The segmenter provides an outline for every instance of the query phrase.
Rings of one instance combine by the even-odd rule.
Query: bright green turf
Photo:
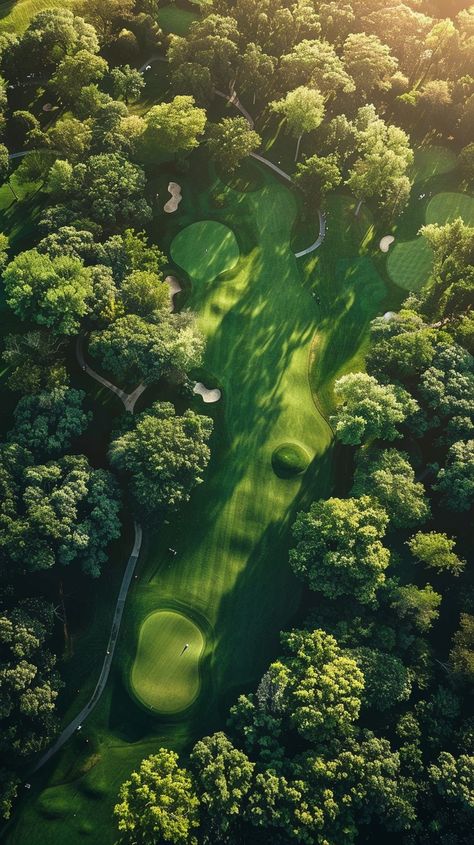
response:
[[[435,146],[422,147],[415,150],[415,158],[412,171],[415,184],[452,171],[456,168],[457,159],[455,154],[452,150],[442,146]]]
[[[466,194],[455,192],[445,192],[437,195],[432,198],[429,203],[426,212],[426,220],[427,224],[435,223],[442,225],[461,217],[466,225],[474,226],[474,197]]]
[[[176,34],[180,36],[186,35],[193,21],[199,18],[197,14],[190,10],[182,9],[173,5],[161,7],[158,11],[158,22],[164,32]]]
[[[73,0],[16,0],[16,3],[11,0],[3,0],[0,3],[0,30],[6,30],[21,33],[26,29],[31,19],[40,12],[46,9],[55,7],[66,8],[73,4]]]
[[[433,259],[433,252],[431,246],[420,234],[416,239],[405,242],[395,243],[392,247],[387,260],[387,270],[392,281],[404,290],[413,291],[419,291],[428,279],[431,270]]]
[[[159,610],[149,615],[142,624],[139,636],[137,651],[130,676],[132,690],[141,703],[155,712],[166,714],[178,713],[191,705],[198,695],[200,687],[199,661],[204,648],[204,637],[197,625],[181,613],[167,610]],[[189,648],[183,652],[184,645],[189,643]]]
[[[213,221],[201,221],[193,224],[178,234],[173,242],[171,252],[173,260],[186,270],[191,278],[199,276],[205,268],[205,276],[210,282],[218,277],[222,272],[232,270],[238,262],[240,255],[240,251],[235,235],[231,229],[221,223]]]
[[[274,452],[272,456],[272,466],[277,476],[287,478],[297,475],[304,471],[308,467],[309,461],[309,456],[304,448],[296,443],[286,443],[279,446]]]

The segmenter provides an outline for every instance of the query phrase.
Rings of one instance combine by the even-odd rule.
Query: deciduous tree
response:
[[[290,552],[290,563],[295,573],[309,582],[310,587],[329,598],[338,598],[345,595],[352,595],[360,602],[369,604],[374,601],[377,589],[384,583],[384,572],[388,565],[390,556],[388,551],[381,542],[388,523],[388,516],[377,501],[365,495],[357,499],[330,499],[313,503],[308,513],[299,513],[293,528],[293,535],[298,544]]]
[[[202,481],[202,475],[210,457],[208,443],[213,427],[211,419],[188,410],[181,416],[177,416],[174,407],[169,403],[154,402],[151,408],[135,417],[133,427],[127,432],[112,441],[109,454],[112,465],[127,474],[130,480],[130,490],[138,508],[148,514],[174,508],[188,499],[194,486]]]

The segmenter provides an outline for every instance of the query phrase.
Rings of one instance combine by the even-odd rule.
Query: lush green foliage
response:
[[[173,507],[188,499],[192,488],[202,480],[202,474],[209,460],[210,452],[207,443],[212,431],[212,420],[188,410],[181,416],[176,415],[174,407],[169,403],[156,402],[148,410],[137,416],[131,429],[111,442],[109,455],[112,465],[129,475],[131,492],[138,507],[147,514]]]

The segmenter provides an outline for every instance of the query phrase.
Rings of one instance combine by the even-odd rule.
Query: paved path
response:
[[[148,385],[142,383],[137,386],[134,391],[129,394],[122,390],[98,373],[86,363],[83,350],[84,336],[78,336],[76,343],[76,354],[77,360],[82,370],[97,382],[104,386],[116,395],[122,402],[126,411],[133,413],[136,402]]]
[[[113,621],[106,652],[102,666],[101,672],[94,691],[90,699],[80,712],[67,726],[58,737],[55,742],[33,767],[32,774],[38,770],[49,761],[54,754],[68,741],[75,731],[79,729],[95,707],[106,685],[109,675],[122,618],[126,598],[140,552],[142,541],[142,526],[135,521],[134,526],[134,543],[124,574],[117,600]]]
[[[317,249],[322,243],[325,237],[326,231],[326,222],[323,214],[318,208],[319,226],[319,233],[317,239],[310,246],[303,250],[295,253],[295,257],[298,258],[308,255]],[[229,95],[217,89],[214,89],[216,94],[235,106],[247,120],[250,128],[254,129],[254,120],[239,100],[235,90]],[[268,167],[284,179],[292,184],[295,184],[292,176],[287,173],[271,161],[257,153],[250,153],[251,157]]]
[[[46,764],[52,757],[71,737],[80,728],[97,704],[108,680],[121,623],[125,602],[140,552],[142,543],[142,526],[135,520],[134,527],[134,544],[128,560],[117,599],[111,630],[106,652],[97,684],[91,697],[87,703],[77,715],[64,729],[50,748],[40,758],[31,771],[31,775]],[[118,396],[124,404],[125,410],[133,412],[136,401],[147,385],[141,384],[129,395],[101,376],[85,363],[83,348],[83,336],[78,336],[76,344],[76,355],[78,362],[82,369],[96,381],[106,387]]]

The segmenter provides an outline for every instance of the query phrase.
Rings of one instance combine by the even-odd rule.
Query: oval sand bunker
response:
[[[204,384],[200,382],[198,382],[194,385],[193,392],[201,396],[205,404],[209,404],[214,403],[220,400],[221,396],[221,392],[218,388],[212,389],[206,388]]]
[[[170,292],[170,311],[173,312],[175,307],[174,302],[174,296],[178,293],[182,291],[180,283],[176,277],[169,274],[165,279],[165,283],[169,286]]]
[[[395,240],[394,236],[390,235],[389,235],[382,237],[379,244],[380,250],[384,253],[388,253],[389,249],[391,245],[394,241]]]
[[[184,710],[192,704],[198,696],[201,684],[199,670],[199,662],[204,649],[205,639],[199,627],[181,612],[166,610],[160,610],[149,615],[144,621],[140,630],[138,645],[130,676],[131,687],[138,700],[153,712],[164,714],[175,714]]]

